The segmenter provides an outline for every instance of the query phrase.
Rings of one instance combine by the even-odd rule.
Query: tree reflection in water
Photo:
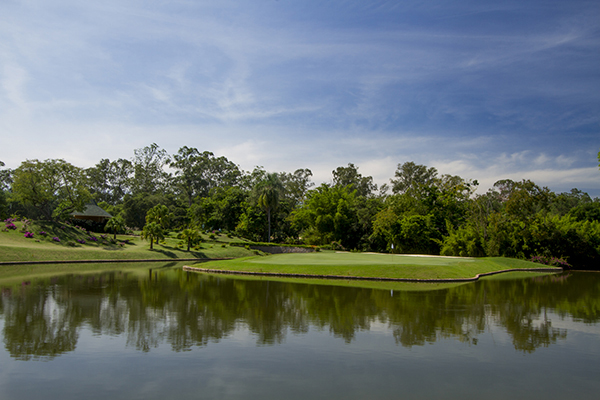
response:
[[[172,270],[149,274],[143,278],[118,272],[95,275],[72,275],[38,280],[28,286],[3,288],[0,312],[4,319],[3,340],[6,348],[12,356],[20,360],[49,359],[76,348],[79,330],[85,328],[98,335],[126,335],[128,345],[147,352],[162,343],[169,343],[174,351],[184,351],[226,338],[242,327],[249,330],[257,339],[257,345],[271,345],[283,342],[288,333],[303,334],[312,329],[327,330],[351,344],[358,331],[368,331],[374,323],[387,325],[393,333],[397,344],[407,347],[433,343],[442,338],[451,338],[477,345],[477,337],[492,324],[503,327],[518,351],[531,352],[566,338],[566,330],[553,327],[546,315],[548,311],[588,323],[597,323],[600,317],[600,280],[594,275],[574,273],[513,280],[488,280],[436,291],[393,291],[336,286],[316,285],[260,280],[237,279]]]

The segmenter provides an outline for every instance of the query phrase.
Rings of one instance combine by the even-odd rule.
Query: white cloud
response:
[[[497,178],[531,179],[540,184],[599,186],[590,163],[581,157],[597,135],[597,86],[598,42],[594,38],[598,8],[578,3],[548,6],[556,13],[536,26],[512,26],[518,22],[497,20],[495,26],[455,25],[447,21],[491,15],[500,7],[516,16],[520,11],[511,5],[469,5],[470,9],[442,2],[424,8],[419,4],[380,3],[371,9],[360,2],[346,3],[343,8],[321,3],[299,7],[287,2],[125,2],[110,0],[98,3],[61,0],[0,3],[0,149],[12,149],[0,157],[13,168],[27,158],[65,158],[76,165],[91,166],[102,158],[130,158],[134,149],[156,142],[172,154],[185,145],[224,155],[247,171],[260,164],[270,171],[292,171],[298,168],[311,168],[316,182],[331,181],[331,170],[354,162],[362,174],[373,176],[377,184],[388,183],[399,163],[410,161],[438,168],[440,174],[455,174],[490,186]]]

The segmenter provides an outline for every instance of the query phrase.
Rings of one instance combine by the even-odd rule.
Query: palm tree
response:
[[[168,210],[167,206],[163,205],[156,205],[156,206],[147,211],[146,218],[146,223],[156,223],[164,230],[168,229],[171,219],[171,215]],[[156,244],[158,244],[159,237],[156,237]]]
[[[153,250],[153,240],[156,239],[157,244],[159,240],[164,237],[162,227],[158,223],[154,222],[150,222],[145,225],[142,232],[141,239],[150,241],[150,249]]]
[[[256,189],[258,197],[258,205],[266,210],[268,223],[268,243],[271,239],[271,212],[278,208],[280,193],[284,190],[283,185],[277,173],[272,173],[267,175],[265,179],[257,184]]]
[[[192,244],[197,243],[201,238],[200,232],[195,228],[191,227],[183,230],[178,236],[179,239],[184,239],[187,243],[187,251],[189,252]]]
[[[125,227],[125,223],[124,219],[120,216],[116,216],[108,220],[105,226],[105,231],[113,230],[114,238],[116,241],[116,237],[117,231],[122,231]]]

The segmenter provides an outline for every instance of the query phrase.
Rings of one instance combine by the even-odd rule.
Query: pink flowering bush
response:
[[[25,232],[24,237],[27,238],[33,238],[34,236],[35,235],[31,232]]]
[[[567,263],[567,261],[562,258],[542,256],[532,256],[529,261],[551,266],[555,267],[570,268],[571,268],[571,265]]]

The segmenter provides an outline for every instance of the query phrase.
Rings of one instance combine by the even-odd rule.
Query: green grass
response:
[[[154,244],[154,250],[149,250],[149,242],[141,240],[139,236],[117,235],[117,243],[112,243],[110,239],[114,236],[104,233],[93,233],[89,234],[82,230],[68,225],[46,222],[34,222],[25,229],[34,233],[34,239],[24,238],[23,223],[16,222],[17,230],[0,231],[0,262],[21,261],[53,261],[161,259],[167,261],[176,261],[180,259],[199,258],[215,258],[246,257],[256,253],[245,248],[227,245],[232,241],[240,241],[240,238],[230,238],[223,234],[211,239],[207,235],[203,235],[203,242],[196,248],[188,252],[185,246],[179,248],[180,240],[176,238],[176,233],[169,234],[160,244]],[[29,266],[0,265],[0,279],[19,275],[63,271],[63,267],[42,265]],[[77,264],[85,270],[96,268],[89,265]],[[97,242],[89,240],[90,235],[97,237]],[[85,244],[76,243],[77,239],[85,240]],[[52,237],[60,237],[60,242],[53,241]],[[46,236],[40,235],[41,230],[47,232]],[[72,270],[76,267],[72,265],[65,270]],[[0,228],[4,227],[3,223]]]
[[[26,229],[34,233],[34,239],[24,238],[23,224],[17,221],[18,230],[0,231],[0,262],[13,261],[135,260],[164,259],[165,263],[177,263],[180,259],[199,258],[237,258],[229,261],[211,261],[198,266],[205,268],[226,270],[310,275],[416,279],[445,279],[470,278],[482,273],[521,268],[544,268],[545,266],[521,260],[502,258],[479,258],[418,257],[386,254],[318,252],[314,253],[284,254],[256,257],[254,252],[241,247],[227,245],[232,241],[240,242],[239,238],[218,234],[212,239],[207,235],[203,235],[203,242],[196,248],[188,252],[173,232],[150,251],[148,241],[143,241],[137,236],[118,235],[116,244],[108,240],[113,236],[102,233],[93,233],[99,240],[95,242],[89,240],[90,234],[72,226],[40,222],[34,223]],[[36,275],[108,270],[113,269],[146,269],[155,264],[50,264],[46,265],[0,265],[0,280]],[[359,284],[348,281],[348,285],[364,287],[364,282]],[[61,239],[60,244],[51,240],[55,236]],[[85,244],[76,243],[77,238],[85,240]],[[41,236],[40,231],[48,232],[46,236]],[[309,278],[310,283],[319,283]]]
[[[511,269],[542,268],[548,268],[543,265],[520,260],[497,257],[491,258],[460,258],[438,257],[420,257],[401,255],[358,253],[303,253],[301,254],[283,254],[266,257],[251,257],[232,260],[207,262],[200,267],[205,268],[236,271],[293,274],[322,275],[407,279],[448,279],[471,278],[479,274]]]

